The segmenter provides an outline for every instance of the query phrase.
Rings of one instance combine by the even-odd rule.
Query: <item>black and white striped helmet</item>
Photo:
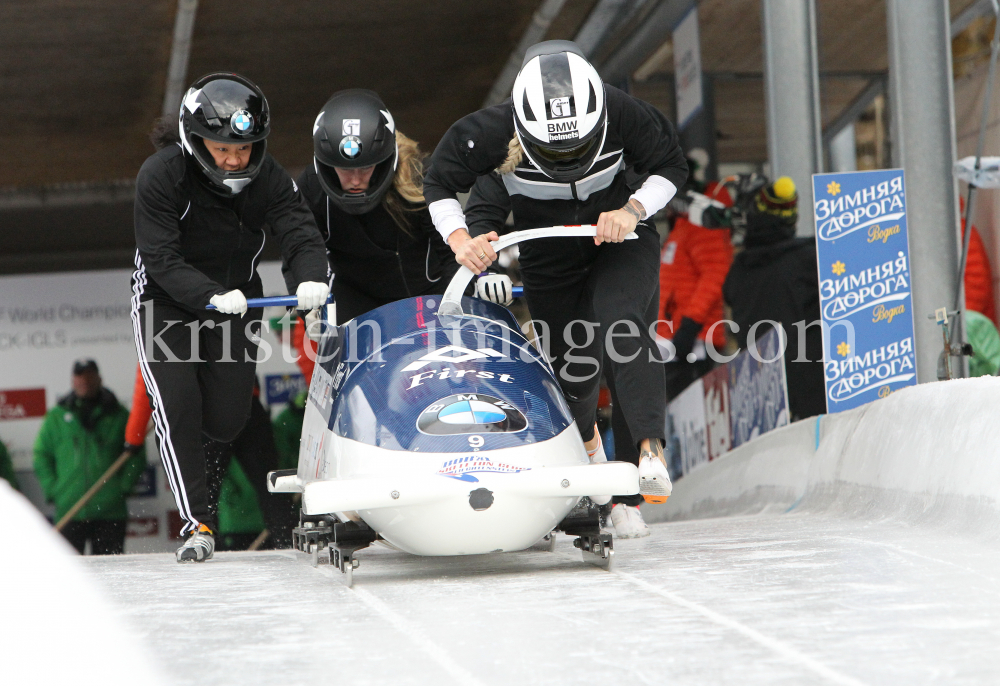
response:
[[[600,153],[606,133],[606,98],[603,82],[594,67],[587,61],[578,47],[571,41],[554,40],[537,44],[526,52],[522,67],[514,83],[512,97],[516,131],[523,151],[534,165],[553,180],[566,183],[576,181],[586,175]]]

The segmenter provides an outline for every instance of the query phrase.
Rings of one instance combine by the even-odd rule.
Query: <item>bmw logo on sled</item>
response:
[[[563,398],[551,366],[525,338],[512,314],[500,305],[462,296],[474,274],[462,267],[443,296],[416,297],[383,306],[339,327],[325,324],[304,418],[297,470],[270,473],[268,486],[272,492],[302,492],[302,522],[292,535],[297,548],[312,553],[315,564],[320,547],[329,546],[331,562],[352,578],[356,552],[378,538],[399,549],[417,555],[463,555],[524,550],[561,529],[575,537],[586,558],[608,569],[613,558],[611,536],[600,531],[597,510],[585,496],[637,494],[639,476],[634,465],[622,462],[590,463],[578,429]],[[497,250],[522,240],[544,236],[594,235],[594,227],[555,227],[510,233],[494,244]]]

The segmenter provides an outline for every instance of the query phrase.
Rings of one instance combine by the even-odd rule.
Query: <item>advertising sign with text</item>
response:
[[[827,411],[833,413],[853,408],[916,383],[913,320],[907,232],[904,171],[897,169],[813,175],[814,213],[817,230],[817,250],[824,346]]]

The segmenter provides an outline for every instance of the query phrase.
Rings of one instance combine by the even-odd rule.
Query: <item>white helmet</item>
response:
[[[602,147],[606,132],[606,97],[602,79],[572,41],[554,40],[537,44],[527,51],[520,71],[514,83],[512,97],[516,131],[523,151],[534,165],[553,180],[567,183],[581,179],[592,166]]]

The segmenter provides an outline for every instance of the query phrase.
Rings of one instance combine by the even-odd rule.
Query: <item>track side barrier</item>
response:
[[[911,525],[953,528],[963,533],[1000,537],[1000,421],[1000,379],[983,377],[915,386],[848,412],[803,420],[761,436],[687,474],[676,483],[672,497],[662,506],[643,506],[648,522],[762,513],[812,512],[866,519],[896,519]]]

